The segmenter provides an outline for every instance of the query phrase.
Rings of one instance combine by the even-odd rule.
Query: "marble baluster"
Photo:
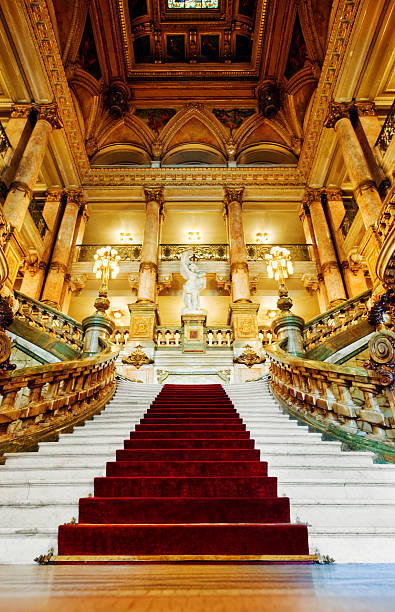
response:
[[[330,232],[321,201],[321,190],[317,189],[307,188],[305,194],[303,203],[309,207],[310,213],[318,250],[322,272],[328,296],[329,307],[332,307],[347,299],[343,284],[343,282]]]
[[[249,280],[249,273],[247,261],[247,253],[245,245],[242,215],[242,201],[244,188],[231,188],[225,187],[225,196],[224,206],[227,224],[228,238],[230,253],[230,266],[232,293],[232,302],[251,302]]]
[[[42,296],[42,300],[56,308],[60,308],[60,302],[71,249],[79,210],[84,203],[82,189],[71,189],[67,191],[67,199],[65,208],[53,252]]]
[[[61,128],[62,124],[57,113],[57,108],[55,104],[39,106],[37,120],[18,166],[13,182],[11,184],[7,197],[4,203],[4,212],[9,224],[19,231],[23,224],[25,217],[41,167],[50,134],[53,129]]]

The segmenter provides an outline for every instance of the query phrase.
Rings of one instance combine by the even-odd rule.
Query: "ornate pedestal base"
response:
[[[101,351],[102,347],[100,344],[99,337],[107,341],[115,328],[114,323],[103,313],[97,312],[87,317],[82,321],[82,325],[84,333],[84,338],[83,355],[93,355]]]
[[[131,348],[140,345],[146,349],[151,349],[153,356],[155,326],[159,324],[158,305],[153,303],[141,303],[137,302],[128,306],[130,313],[130,324],[128,344]]]
[[[181,316],[183,330],[182,349],[183,353],[205,353],[206,351],[205,326],[207,317],[205,314],[185,314]]]
[[[257,350],[261,350],[261,345],[258,339],[258,323],[257,316],[259,308],[259,304],[246,302],[237,302],[230,305],[228,324],[232,325],[234,336],[234,342],[233,346],[235,355],[239,355],[247,344]]]

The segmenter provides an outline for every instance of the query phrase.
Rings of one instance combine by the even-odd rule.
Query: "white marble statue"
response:
[[[200,308],[200,293],[206,286],[206,276],[205,272],[201,271],[195,263],[191,261],[192,251],[187,250],[182,253],[181,256],[180,270],[181,274],[186,281],[183,286],[183,295],[184,307],[182,310],[182,314],[200,314],[203,312]]]

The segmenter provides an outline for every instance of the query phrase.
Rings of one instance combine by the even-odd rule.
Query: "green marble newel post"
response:
[[[287,339],[287,345],[285,349],[288,353],[300,356],[304,356],[303,337],[304,319],[297,315],[291,313],[292,300],[288,295],[288,291],[284,284],[281,284],[279,291],[279,298],[277,302],[277,306],[281,313],[272,323],[272,328],[278,339],[280,341]]]

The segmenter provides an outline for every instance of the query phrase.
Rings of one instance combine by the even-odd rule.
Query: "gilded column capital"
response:
[[[64,192],[63,188],[51,188],[47,190],[46,197],[46,201],[49,202],[59,202]]]
[[[151,201],[153,201],[158,202],[163,208],[164,202],[163,186],[159,186],[159,187],[150,188],[146,187],[142,188],[144,189],[144,194],[146,202],[147,203]]]
[[[14,104],[11,109],[10,119],[11,118],[16,118],[14,119],[24,118],[28,118],[31,112],[32,108],[32,104]]]
[[[375,103],[371,101],[363,101],[359,102],[355,102],[354,106],[359,116],[377,116],[377,112]]]
[[[84,196],[83,189],[81,188],[73,188],[65,190],[65,192],[67,199],[67,204],[73,204],[77,206],[77,207],[81,207],[85,205],[86,203]]]
[[[301,202],[303,207],[304,212],[307,212],[306,208],[309,210],[310,205],[315,202],[321,202],[321,197],[322,189],[318,188],[306,187],[305,192]]]
[[[338,121],[343,118],[348,118],[349,120],[350,103],[341,103],[331,102],[328,114],[324,122],[324,127],[329,128],[334,128],[337,122]]]
[[[342,190],[339,188],[333,187],[329,187],[331,188],[327,188],[323,189],[323,194],[324,192],[326,196],[328,201],[343,201],[342,194]]]
[[[230,187],[226,186],[224,187],[225,191],[224,203],[226,207],[232,202],[237,202],[241,204],[243,203],[243,199],[244,187]]]
[[[42,120],[47,121],[51,125],[53,129],[60,129],[63,127],[63,123],[59,115],[57,106],[54,102],[50,104],[42,105],[36,107],[38,114],[37,120]]]

